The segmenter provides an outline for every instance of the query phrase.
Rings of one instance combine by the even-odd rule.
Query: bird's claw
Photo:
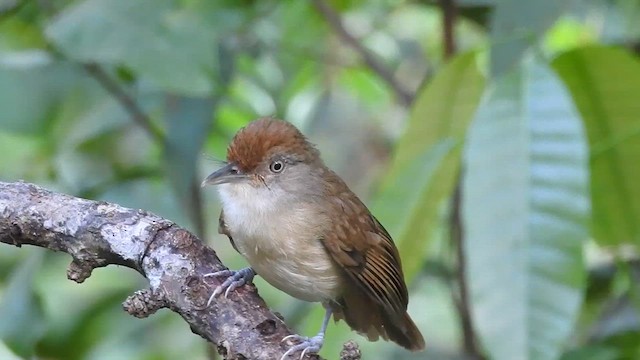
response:
[[[211,304],[215,298],[224,292],[225,299],[229,294],[237,288],[251,282],[256,273],[250,267],[236,271],[232,270],[223,270],[205,274],[204,277],[227,277],[224,282],[217,287],[212,294],[207,303],[207,307]]]
[[[311,338],[298,335],[290,335],[283,338],[281,342],[292,340],[298,343],[287,350],[279,360],[284,360],[290,355],[298,351],[302,351],[299,359],[301,359],[307,354],[317,354],[320,350],[323,344],[324,340],[323,334],[319,334]]]

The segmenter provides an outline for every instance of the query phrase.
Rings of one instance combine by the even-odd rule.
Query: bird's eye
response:
[[[275,160],[277,161],[273,161],[270,165],[270,168],[271,172],[276,173],[281,173],[284,168],[284,164],[282,161],[278,160]]]

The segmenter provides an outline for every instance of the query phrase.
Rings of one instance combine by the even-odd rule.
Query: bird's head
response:
[[[289,193],[304,193],[306,188],[313,184],[317,174],[316,170],[323,167],[318,151],[295,126],[287,122],[271,118],[261,118],[250,123],[236,134],[228,148],[227,155],[227,160],[224,166],[211,174],[203,181],[201,185],[222,185],[229,190],[249,190],[253,188],[277,191],[283,190]]]

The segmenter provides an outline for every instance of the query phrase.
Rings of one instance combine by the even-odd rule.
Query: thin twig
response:
[[[311,0],[318,11],[325,19],[343,41],[347,45],[357,52],[368,67],[384,80],[393,90],[397,97],[405,106],[409,106],[413,100],[413,94],[404,88],[396,79],[386,66],[381,63],[375,55],[368,50],[351,34],[346,29],[338,13],[324,0]]]
[[[455,21],[457,14],[457,8],[455,4],[454,0],[440,0],[440,5],[442,10],[443,26],[443,35],[444,55],[445,59],[449,59],[455,54],[456,50],[455,33],[454,31]]]
[[[464,237],[461,214],[462,188],[462,184],[463,172],[461,171],[456,181],[456,186],[451,200],[450,233],[452,243],[455,248],[456,261],[458,268],[456,274],[458,289],[457,298],[454,293],[454,303],[457,308],[462,332],[463,346],[464,352],[474,359],[483,359],[482,354],[478,346],[474,330],[470,306],[469,291],[466,275],[466,259],[464,249]],[[455,54],[456,50],[455,36],[454,31],[457,13],[457,9],[454,0],[440,0],[440,4],[442,12],[442,32],[443,36],[442,41],[444,48],[444,57],[448,60]]]
[[[113,79],[104,70],[100,65],[93,63],[84,63],[82,66],[88,74],[92,77],[109,93],[114,97],[131,117],[131,119],[141,127],[156,143],[160,145],[164,144],[164,134],[154,126],[151,120],[139,106],[133,98]]]
[[[110,95],[114,97],[123,108],[130,116],[132,120],[136,123],[160,146],[164,146],[165,139],[163,133],[154,126],[151,120],[130,95],[97,63],[79,63],[90,77],[94,78]],[[53,9],[48,1],[41,1],[40,6],[45,14],[51,16],[55,16]],[[46,44],[50,51],[64,59],[68,59],[65,53],[59,50],[53,43]]]
[[[164,134],[154,126],[151,120],[143,110],[139,106],[132,96],[127,93],[118,82],[111,77],[98,63],[81,63],[80,64],[87,74],[96,80],[109,94],[115,98],[130,116],[132,120],[136,123],[160,146],[164,146],[165,140]],[[64,59],[68,59],[65,53],[59,50],[53,43],[47,44],[50,51]],[[47,1],[41,1],[40,6],[47,15],[54,16],[53,10]]]
[[[458,177],[458,181],[452,199],[452,203],[450,223],[450,234],[452,242],[456,252],[456,260],[458,268],[456,273],[458,286],[458,297],[454,297],[455,304],[458,310],[460,323],[462,330],[463,349],[465,353],[475,359],[482,359],[483,357],[477,343],[472,320],[468,290],[468,284],[466,280],[466,260],[464,250],[464,236],[461,215],[461,203],[462,195],[461,184],[462,174]]]

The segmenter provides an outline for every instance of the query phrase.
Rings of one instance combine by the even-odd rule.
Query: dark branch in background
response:
[[[468,284],[466,280],[466,260],[464,250],[464,236],[461,215],[461,205],[462,193],[461,186],[462,172],[459,177],[453,195],[452,200],[450,223],[450,235],[455,251],[457,267],[456,275],[458,287],[458,291],[457,298],[454,293],[454,302],[456,306],[462,331],[463,349],[465,353],[475,359],[484,359],[478,345],[475,334],[472,320],[468,290]]]
[[[242,286],[226,298],[222,296],[207,307],[207,301],[213,289],[220,284],[220,279],[202,277],[207,273],[225,268],[213,251],[194,235],[170,221],[144,211],[124,208],[114,204],[87,200],[52,192],[28,183],[0,183],[0,242],[17,246],[32,245],[70,254],[72,258],[68,271],[68,279],[81,283],[90,276],[93,269],[113,264],[121,265],[135,270],[148,279],[150,288],[133,293],[123,304],[125,311],[142,319],[162,308],[167,308],[179,314],[190,326],[192,331],[214,344],[224,359],[279,359],[291,344],[281,343],[282,338],[292,333],[283,321],[270,311],[253,286]],[[360,359],[353,356],[358,347],[349,341],[345,346],[345,359]],[[304,359],[317,359],[315,355]]]
[[[372,53],[368,50],[352,35],[347,31],[338,13],[324,0],[312,0],[312,2],[320,14],[321,14],[342,40],[343,42],[357,52],[368,67],[373,71],[389,85],[403,105],[407,106],[411,105],[413,98],[413,94],[407,90],[397,81],[392,72]]]
[[[456,277],[458,286],[457,297],[455,291],[452,295],[458,312],[462,334],[464,352],[474,359],[484,359],[478,345],[473,326],[468,289],[468,284],[466,280],[466,260],[464,250],[464,235],[461,215],[462,187],[463,169],[461,169],[457,179],[453,195],[451,201],[451,212],[449,222],[450,236],[455,252],[457,267]],[[457,12],[457,8],[454,0],[439,0],[442,12],[443,41],[445,60],[449,60],[456,52],[455,31],[455,27]]]
[[[454,34],[455,21],[457,14],[457,9],[454,0],[439,0],[442,11],[442,16],[443,20],[442,24],[443,28],[443,39],[444,51],[445,59],[449,59],[453,55],[454,55],[456,51],[455,32]]]
[[[114,97],[123,108],[130,116],[133,121],[139,126],[151,137],[153,141],[160,145],[164,144],[164,134],[154,126],[151,120],[139,106],[133,98],[108,74],[104,70],[100,65],[93,63],[87,63],[82,65],[86,72],[100,84],[110,95]]]
[[[130,116],[132,120],[148,134],[154,142],[161,146],[164,144],[165,140],[164,134],[157,128],[153,124],[150,118],[139,106],[132,96],[126,92],[118,82],[114,79],[97,63],[80,63],[79,65],[85,70],[87,74],[96,80],[123,108]],[[50,43],[47,46],[51,52],[64,59],[70,60],[66,54],[59,49],[54,44]],[[42,1],[39,5],[45,13],[52,17],[55,16],[53,7],[52,9],[49,3]]]

